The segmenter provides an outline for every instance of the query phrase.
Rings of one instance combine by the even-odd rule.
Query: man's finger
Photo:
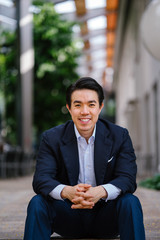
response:
[[[92,209],[94,207],[92,206],[84,206],[80,204],[74,205],[74,204],[70,207],[73,209]]]
[[[72,198],[72,202],[75,204],[77,204],[83,201],[84,200],[83,197],[77,197],[73,199]]]
[[[93,203],[89,202],[89,204],[87,203],[86,205],[83,201],[83,205],[82,203],[74,204],[70,207],[73,209],[92,209],[94,205]]]
[[[86,192],[78,192],[77,191],[76,196],[83,197],[85,199],[92,199],[94,197],[92,195]]]
[[[89,184],[83,183],[81,183],[76,186],[85,187],[91,187],[91,185]]]
[[[93,206],[94,204],[94,202],[92,201],[84,200],[84,199],[80,197],[78,198],[72,200],[72,201],[75,205],[80,204],[83,206]]]
[[[88,190],[91,186],[90,184],[81,184],[83,183],[77,185],[77,191],[84,191]]]

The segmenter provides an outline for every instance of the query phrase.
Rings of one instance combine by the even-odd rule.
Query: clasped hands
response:
[[[107,197],[107,193],[105,189],[101,186],[92,187],[91,185],[82,183],[74,186],[65,186],[62,191],[61,194],[62,198],[66,198],[68,199],[73,203],[71,207],[73,209],[91,209],[94,207],[95,203],[99,201],[101,198],[105,198]]]

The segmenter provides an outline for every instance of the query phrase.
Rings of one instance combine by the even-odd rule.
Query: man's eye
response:
[[[76,104],[75,107],[80,107],[80,104]]]
[[[95,106],[95,104],[91,104],[88,106],[93,107]]]

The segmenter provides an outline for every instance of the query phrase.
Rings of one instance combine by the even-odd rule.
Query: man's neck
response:
[[[75,125],[74,123],[74,126],[75,132],[77,139],[79,136],[79,135],[84,138],[85,138],[85,139],[88,145],[88,141],[91,136],[94,136],[95,137],[96,128],[96,124],[92,132],[85,131],[81,132],[79,132]]]

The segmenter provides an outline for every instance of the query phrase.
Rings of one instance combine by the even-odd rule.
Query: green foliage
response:
[[[155,176],[151,178],[147,178],[147,179],[140,182],[139,185],[140,186],[147,188],[158,190],[160,190],[160,175],[155,175]]]
[[[16,102],[16,96],[15,91],[16,93],[17,76],[16,55],[16,42],[15,33],[10,31],[5,30],[1,28],[0,29],[0,92],[3,97],[4,97],[5,101],[5,122],[7,137],[14,145],[16,142],[16,106],[15,108]]]
[[[111,99],[108,99],[106,106],[106,111],[108,116],[111,117],[115,116],[115,100],[113,98],[109,98]]]
[[[55,11],[52,3],[48,3],[40,5],[41,1],[36,1],[40,12],[34,15],[34,37],[35,59],[35,75],[34,82],[35,80],[34,97],[34,119],[37,132],[40,133],[46,129],[53,126],[64,122],[70,118],[65,109],[65,95],[66,89],[71,82],[75,81],[78,77],[75,70],[77,65],[76,63],[77,51],[74,46],[72,39],[72,31],[73,23],[61,20],[59,15]]]
[[[45,1],[37,0],[32,3],[37,7],[34,15],[33,32],[35,56],[34,81],[34,130],[37,137],[45,130],[55,125],[61,124],[70,118],[70,117],[65,107],[65,93],[67,86],[78,78],[76,71],[77,64],[76,61],[78,54],[77,50],[74,46],[72,32],[73,23],[62,20],[59,15],[55,11],[52,3],[44,3]],[[17,78],[16,51],[16,33],[2,30],[0,34],[0,88],[3,93],[5,100],[5,129],[7,133],[7,136],[12,144],[16,142],[16,100]]]

